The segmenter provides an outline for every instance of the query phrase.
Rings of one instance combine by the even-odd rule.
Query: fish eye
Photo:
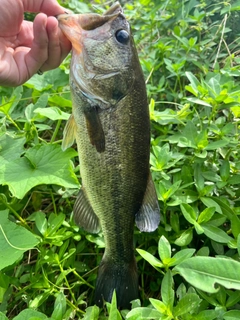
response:
[[[128,43],[130,38],[128,32],[125,30],[122,29],[118,30],[115,34],[116,38],[119,43],[124,44],[124,45]]]

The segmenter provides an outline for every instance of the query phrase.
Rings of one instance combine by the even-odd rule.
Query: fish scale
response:
[[[72,43],[73,48],[70,72],[70,83],[73,106],[73,113],[68,122],[64,131],[63,149],[69,147],[76,138],[80,163],[80,170],[82,181],[82,187],[73,209],[76,223],[87,231],[95,233],[102,229],[105,241],[105,251],[99,267],[95,293],[95,303],[101,306],[105,300],[110,302],[115,289],[116,291],[118,308],[129,308],[131,300],[138,298],[138,277],[133,245],[134,221],[141,231],[151,232],[157,229],[160,219],[158,201],[149,168],[150,140],[150,122],[146,91],[144,79],[131,33],[130,28],[120,5],[116,3],[103,15],[90,14],[78,15],[62,15],[58,17],[60,27]],[[121,37],[116,36],[121,32]]]

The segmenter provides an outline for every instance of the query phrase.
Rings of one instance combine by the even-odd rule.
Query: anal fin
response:
[[[85,193],[83,188],[82,188],[79,193],[73,208],[74,218],[75,221],[77,225],[81,227],[86,231],[92,233],[98,233],[100,230],[100,223],[98,218],[91,206],[91,205]]]
[[[63,136],[62,146],[62,150],[64,151],[68,148],[71,147],[75,140],[76,123],[74,117],[72,113],[70,117],[68,120],[64,129]]]
[[[143,201],[142,205],[140,209],[137,213],[135,217],[135,220],[136,224],[140,231],[147,232],[152,232],[156,230],[157,229],[160,222],[160,210],[157,196],[154,184],[150,172],[148,182]]]

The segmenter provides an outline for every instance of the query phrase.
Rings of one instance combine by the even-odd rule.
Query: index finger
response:
[[[22,0],[24,11],[33,12],[40,12],[44,13],[49,16],[53,16],[64,13],[65,12],[63,7],[62,7],[58,4],[57,0]]]

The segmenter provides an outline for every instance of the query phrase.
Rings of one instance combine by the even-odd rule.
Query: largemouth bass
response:
[[[157,228],[160,220],[158,201],[149,168],[150,140],[150,122],[145,84],[130,28],[120,5],[116,3],[106,12],[102,15],[94,14],[68,14],[58,16],[59,26],[72,44],[72,57],[70,71],[70,83],[73,107],[72,114],[64,130],[63,149],[70,147],[76,138],[80,162],[80,169],[82,180],[82,187],[73,209],[76,223],[88,232],[97,233],[101,227],[105,241],[105,251],[99,267],[95,293],[95,303],[101,306],[104,300],[110,302],[115,289],[119,308],[128,308],[131,300],[138,298],[138,277],[133,244],[134,220],[141,231],[152,232]]]

